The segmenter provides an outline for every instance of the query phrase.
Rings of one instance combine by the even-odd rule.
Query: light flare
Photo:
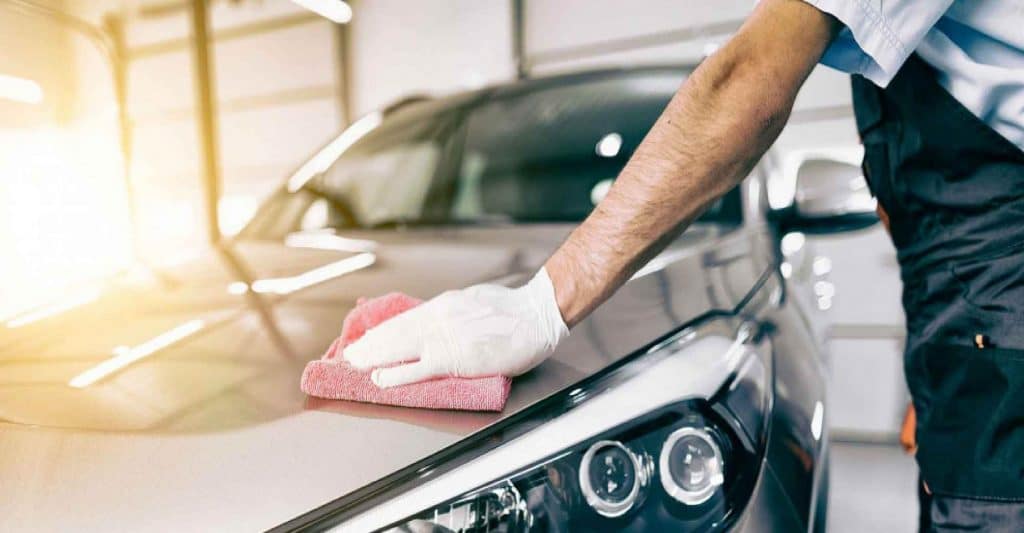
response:
[[[12,329],[17,328],[55,316],[92,302],[99,298],[101,292],[99,288],[94,288],[53,303],[30,312],[21,315],[7,321],[5,326]]]
[[[109,141],[115,137],[99,120],[82,120],[59,128],[49,127],[0,131],[0,229],[0,249],[5,250],[0,266],[0,316],[26,311],[74,292],[128,266],[132,258],[130,225],[121,159],[117,144]]]
[[[382,123],[383,115],[379,112],[372,112],[354,122],[329,144],[303,165],[289,178],[287,188],[289,192],[296,192],[312,178],[324,172],[346,151],[356,142],[364,136],[375,129]]]
[[[605,135],[599,140],[595,148],[596,155],[607,158],[612,158],[618,155],[621,149],[623,142],[622,136],[619,133],[613,132]]]
[[[44,95],[41,86],[35,81],[8,75],[0,74],[0,98],[22,103],[35,105],[43,101]]]
[[[206,322],[201,319],[193,319],[156,336],[149,340],[130,348],[120,347],[115,348],[115,356],[106,360],[74,377],[68,382],[69,386],[81,389],[92,385],[159,351],[164,349],[193,335],[205,328]]]
[[[294,3],[307,9],[338,24],[345,24],[352,20],[353,13],[351,7],[345,2],[341,0],[292,0]]]
[[[371,252],[377,249],[377,242],[369,240],[348,238],[328,233],[293,233],[285,237],[285,245],[289,247],[339,251],[356,253],[361,252]]]
[[[811,426],[812,437],[817,441],[820,440],[823,431],[824,415],[824,408],[821,401],[816,402],[812,417]]]
[[[254,281],[250,287],[253,292],[286,295],[330,280],[370,266],[377,260],[375,254],[366,252],[325,265],[291,277],[263,279]]]

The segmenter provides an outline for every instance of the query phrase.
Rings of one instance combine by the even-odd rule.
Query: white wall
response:
[[[419,93],[444,93],[467,89],[510,79],[514,76],[511,2],[507,0],[439,0],[410,2],[406,0],[364,0],[355,4],[355,18],[352,24],[354,107],[357,115],[378,108],[407,95]]]
[[[527,0],[526,5],[526,48],[530,55],[587,44],[600,44],[623,39],[740,19],[746,15],[755,3],[750,0],[720,0],[713,2],[698,0],[641,0],[627,4],[617,0]]]

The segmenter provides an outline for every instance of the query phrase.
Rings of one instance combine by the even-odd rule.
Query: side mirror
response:
[[[791,205],[772,213],[784,232],[797,231],[814,234],[836,233],[866,228],[878,222],[875,200],[871,195],[860,167],[847,161],[823,157],[808,157],[799,161],[795,169],[795,181]]]

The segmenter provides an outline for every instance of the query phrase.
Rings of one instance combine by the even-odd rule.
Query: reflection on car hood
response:
[[[398,290],[423,298],[482,281],[517,284],[532,274],[568,232],[567,225],[532,226],[304,235],[285,246],[275,243],[239,243],[178,267],[122,278],[101,287],[89,288],[0,324],[0,469],[0,492],[0,531],[30,524],[40,528],[122,526],[127,529],[251,529],[269,527],[353,490],[436,451],[600,369],[709,309],[731,309],[749,290],[765,263],[753,260],[748,237],[739,230],[725,235],[716,227],[693,228],[597,312],[578,326],[550,360],[515,381],[507,408],[499,414],[430,411],[305,398],[297,385],[305,362],[319,357],[338,333],[342,319],[358,298]]]

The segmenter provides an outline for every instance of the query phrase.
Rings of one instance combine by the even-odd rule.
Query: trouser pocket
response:
[[[1024,503],[1016,502],[994,502],[960,498],[937,497],[932,499],[929,509],[924,510],[928,515],[928,523],[922,527],[922,532],[935,533],[973,531],[982,531],[988,533],[1018,533],[1024,529]]]
[[[1016,350],[933,343],[923,345],[908,357],[908,379],[917,405],[919,396],[928,400],[918,405],[918,458],[924,479],[936,493],[957,496],[1024,501],[1024,350]]]
[[[1024,350],[1024,243],[989,256],[958,262],[950,266],[950,273],[960,292],[961,302],[966,316],[961,329],[967,333],[986,337],[976,339],[974,343],[1015,350]]]

